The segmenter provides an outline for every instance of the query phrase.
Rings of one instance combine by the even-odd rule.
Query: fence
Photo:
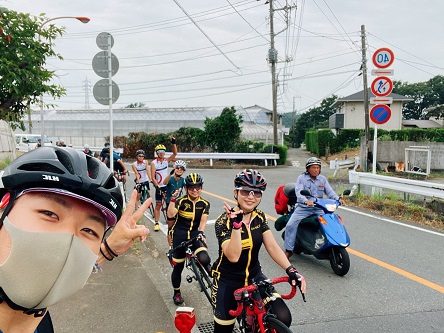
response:
[[[268,160],[272,161],[273,165],[277,166],[277,161],[279,158],[279,154],[273,153],[179,153],[176,155],[176,159],[188,160],[191,159],[199,159],[210,160],[210,166],[213,166],[213,160],[217,160],[221,159],[228,160],[264,160],[265,166],[268,166]],[[164,157],[169,157],[173,152],[166,152]]]

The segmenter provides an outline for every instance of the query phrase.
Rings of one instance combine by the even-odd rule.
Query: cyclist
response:
[[[140,149],[136,151],[136,161],[132,165],[132,169],[136,177],[135,183],[136,183],[135,188],[139,189],[141,185],[146,185],[149,192],[150,173],[148,172],[149,168],[148,160],[145,159],[145,154],[144,150]],[[135,208],[137,209],[140,199],[140,193],[138,191],[137,197],[136,206]]]
[[[339,196],[334,192],[326,178],[321,174],[321,160],[315,157],[310,157],[306,163],[306,172],[298,176],[296,183],[295,192],[297,199],[296,207],[286,226],[285,233],[285,240],[284,245],[287,258],[291,258],[295,244],[297,231],[300,221],[304,218],[314,214],[318,215],[323,214],[323,210],[319,208],[314,208],[314,202],[306,197],[301,195],[300,191],[304,189],[310,191],[316,198],[323,198],[324,193],[331,199],[338,200]],[[344,199],[340,199],[341,205],[345,205]]]
[[[233,295],[234,290],[248,285],[255,281],[267,279],[262,272],[259,260],[259,250],[263,244],[273,260],[286,271],[292,284],[301,284],[301,289],[305,293],[306,285],[305,280],[291,264],[277,243],[269,227],[264,213],[257,208],[261,200],[263,192],[267,186],[267,182],[260,172],[252,169],[245,169],[236,175],[234,181],[234,197],[237,203],[233,208],[224,202],[225,212],[218,217],[215,224],[215,230],[219,245],[219,257],[213,264],[213,275],[214,281],[212,290],[214,311],[214,333],[227,332],[231,333],[236,319],[229,315],[229,310],[235,309],[237,304]],[[275,293],[276,299],[272,304],[273,313],[277,315],[278,319],[289,327],[291,323],[291,313],[286,305],[279,295]]]
[[[122,215],[123,198],[111,173],[100,161],[74,149],[53,146],[40,148],[24,154],[16,159],[0,173],[0,206],[2,210],[0,220],[0,332],[44,333],[53,331],[51,320],[46,308],[59,302],[81,289],[91,274],[93,266],[99,267],[102,263],[124,253],[131,245],[136,238],[145,239],[150,232],[145,226],[136,225],[136,221],[141,217],[149,202],[133,213],[128,210]],[[104,238],[105,230],[113,225],[114,229],[108,238]],[[136,199],[136,192],[131,195],[132,204]]]
[[[156,205],[154,211],[154,221],[155,219],[154,231],[159,231],[160,227],[159,226],[160,211],[162,207],[162,200],[166,187],[167,186],[163,183],[168,174],[168,164],[176,158],[177,152],[176,139],[172,136],[170,136],[172,147],[172,154],[167,158],[165,158],[166,147],[162,144],[157,145],[155,148],[155,152],[157,156],[151,163],[150,168],[151,175],[151,179],[153,184],[156,189],[155,197],[156,201]]]
[[[122,177],[123,184],[127,183],[126,182],[126,175],[128,172],[124,163],[119,154],[114,151],[113,152],[113,164],[114,174],[119,171],[121,173]],[[108,147],[109,148],[105,148],[104,147],[106,156],[103,162],[105,163],[108,168],[110,168],[110,148]]]
[[[164,179],[164,184],[166,184],[166,208],[169,205],[172,195],[176,190],[180,190],[176,197],[181,195],[182,191],[184,187],[185,180],[182,176],[186,170],[186,164],[183,160],[178,160],[174,163],[174,167],[170,174]],[[170,230],[176,217],[167,215],[167,220],[168,230]],[[167,234],[167,240],[169,245],[171,245],[171,238],[168,232]]]
[[[205,235],[204,233],[208,218],[210,207],[210,203],[201,197],[202,186],[204,182],[201,176],[197,173],[191,173],[185,179],[185,184],[186,194],[177,200],[176,197],[179,193],[179,189],[174,192],[168,207],[168,216],[175,216],[175,220],[169,232],[171,236],[173,248],[179,245],[183,242],[200,235],[205,241]],[[171,276],[172,285],[174,290],[173,298],[174,304],[178,305],[182,304],[184,300],[180,292],[181,274],[184,268],[185,260],[185,249],[181,248],[174,252],[172,258],[174,267]],[[203,267],[210,269],[210,258],[206,248],[199,239],[195,241],[192,247]]]
[[[107,149],[106,148],[110,147],[110,143],[109,142],[105,142],[104,147],[100,153],[98,157],[98,159],[102,161],[102,162],[104,161],[106,157],[106,153]]]
[[[83,152],[88,155],[93,156],[94,156],[93,152],[91,151],[88,144],[86,144],[85,143]]]

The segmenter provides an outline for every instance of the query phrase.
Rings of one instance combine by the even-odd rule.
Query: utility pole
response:
[[[370,135],[369,124],[369,100],[367,84],[367,70],[366,61],[367,63],[366,56],[366,44],[365,25],[361,25],[361,32],[362,54],[362,66],[364,97],[364,102],[365,124],[365,140],[364,165],[364,171],[367,172],[368,170],[368,152],[369,148],[368,147]]]
[[[274,145],[278,145],[277,121],[277,91],[276,74],[277,52],[275,48],[274,37],[275,36],[274,31],[274,22],[273,17],[274,15],[273,0],[269,0],[270,16],[270,48],[268,54],[268,60],[271,64],[272,86],[272,113],[273,135],[273,141]]]

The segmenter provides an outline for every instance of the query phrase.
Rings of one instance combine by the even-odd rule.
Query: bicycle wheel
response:
[[[161,211],[164,218],[165,223],[167,223],[167,207],[168,209],[166,202],[166,196],[165,192],[162,192],[161,210]]]
[[[193,271],[196,279],[200,286],[201,290],[205,295],[210,303],[211,304],[212,304],[211,297],[211,292],[212,284],[211,279],[208,274],[207,272],[196,259],[195,257],[191,257],[190,260],[192,268]]]
[[[276,318],[271,316],[267,316],[266,321],[265,323],[264,321],[265,332],[270,333],[292,333],[292,332],[286,325]]]

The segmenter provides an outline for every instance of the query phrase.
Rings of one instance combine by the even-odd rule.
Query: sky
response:
[[[62,16],[87,16],[91,21],[85,25],[74,19],[58,19],[50,22],[66,28],[66,34],[56,40],[55,50],[63,56],[64,60],[48,59],[46,67],[56,72],[54,82],[67,88],[67,95],[55,101],[46,96],[44,101],[56,103],[59,109],[103,109],[108,107],[97,102],[93,95],[93,86],[101,79],[92,68],[92,59],[100,50],[95,40],[101,32],[110,33],[115,41],[111,51],[118,60],[119,68],[113,79],[121,93],[112,108],[122,108],[134,103],[141,103],[150,108],[221,106],[249,106],[256,105],[272,109],[272,83],[271,67],[267,60],[270,44],[270,5],[264,0],[172,0],[152,1],[128,0],[124,1],[78,0],[74,1],[56,0],[0,0],[0,5],[9,9],[34,15],[44,13],[47,18]],[[299,0],[291,2],[273,0],[274,16],[275,48],[279,54],[276,69],[278,88],[277,105],[279,114],[293,111],[299,114],[319,105],[322,100],[334,94],[344,97],[364,89],[360,68],[362,63],[361,26],[365,26],[367,51],[368,87],[375,78],[370,72],[374,67],[371,57],[378,48],[389,48],[394,52],[395,62],[389,67],[395,71],[392,79],[411,83],[424,82],[436,76],[444,74],[444,1],[428,0],[421,1],[403,0],[378,1],[358,0]]]

